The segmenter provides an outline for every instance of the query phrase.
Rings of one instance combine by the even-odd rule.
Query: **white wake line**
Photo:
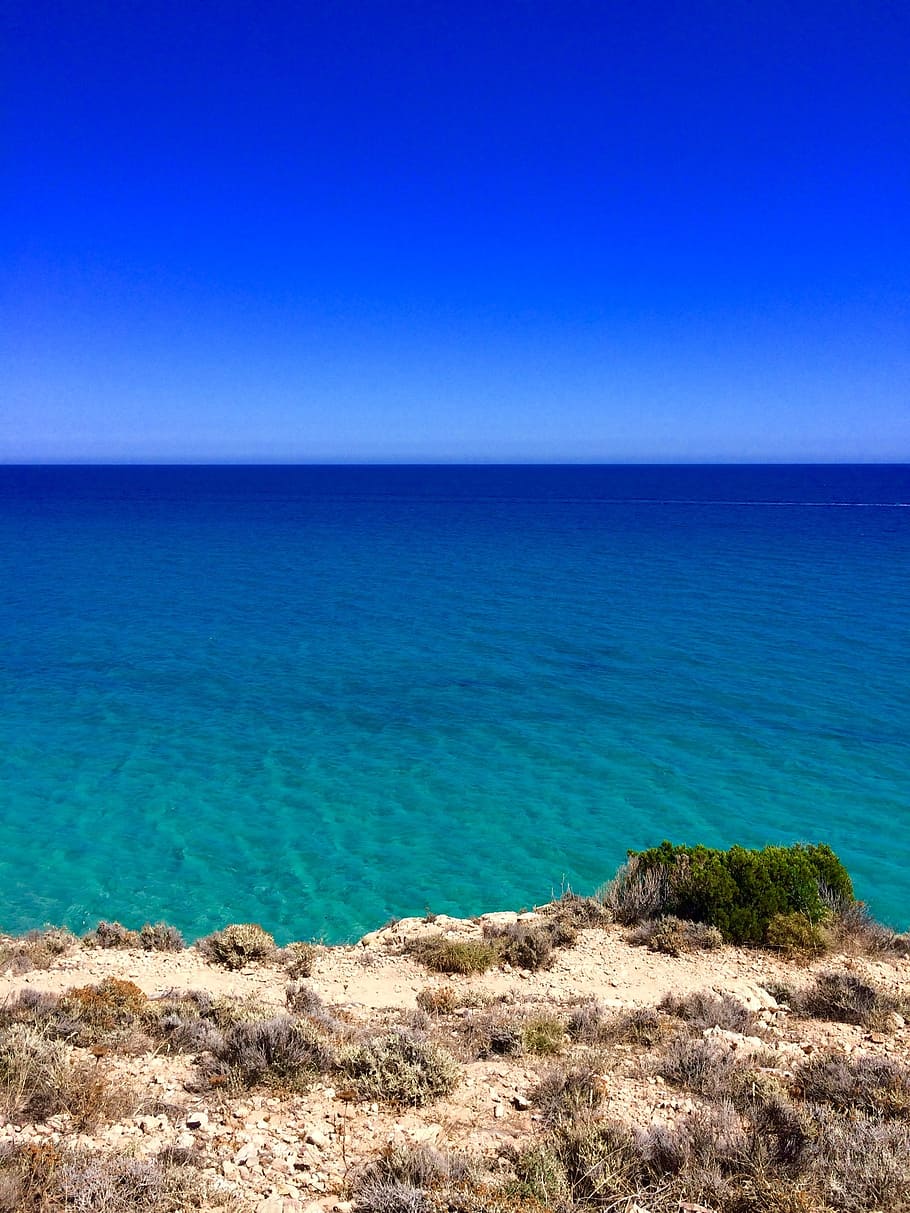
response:
[[[645,504],[670,505],[727,506],[765,507],[774,508],[836,508],[840,509],[857,508],[882,509],[897,509],[910,508],[910,502],[836,502],[736,500],[708,499],[664,499],[642,498],[614,499],[610,498],[577,498],[576,501],[595,500],[604,504]]]

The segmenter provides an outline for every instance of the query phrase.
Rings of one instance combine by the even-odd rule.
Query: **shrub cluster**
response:
[[[716,926],[728,942],[767,944],[769,927],[777,915],[800,914],[812,925],[828,917],[831,897],[845,904],[854,901],[850,877],[832,850],[824,845],[770,846],[758,851],[735,846],[726,851],[699,846],[675,846],[666,841],[658,847],[632,854],[603,895],[619,921],[630,924],[666,915]]]

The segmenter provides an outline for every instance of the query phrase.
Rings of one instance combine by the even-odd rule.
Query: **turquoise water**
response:
[[[0,927],[169,919],[193,937],[230,921],[259,920],[280,937],[351,938],[394,915],[529,906],[568,885],[587,893],[609,876],[628,849],[669,839],[716,844],[827,840],[839,851],[878,916],[909,927],[910,813],[910,468],[480,468],[0,468],[0,786]]]

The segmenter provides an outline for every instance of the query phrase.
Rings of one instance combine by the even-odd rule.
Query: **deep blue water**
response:
[[[0,928],[167,918],[193,937],[229,921],[258,920],[281,937],[350,938],[394,915],[432,910],[463,913],[534,904],[567,884],[586,893],[611,875],[627,849],[668,839],[718,844],[824,839],[837,848],[878,916],[907,928],[910,857],[910,467],[538,467],[0,468]]]

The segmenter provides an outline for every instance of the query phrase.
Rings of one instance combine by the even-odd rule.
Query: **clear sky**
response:
[[[673,4],[638,0],[329,0],[267,1],[8,0],[4,7],[0,460],[910,460],[910,5],[904,0],[677,0]]]

